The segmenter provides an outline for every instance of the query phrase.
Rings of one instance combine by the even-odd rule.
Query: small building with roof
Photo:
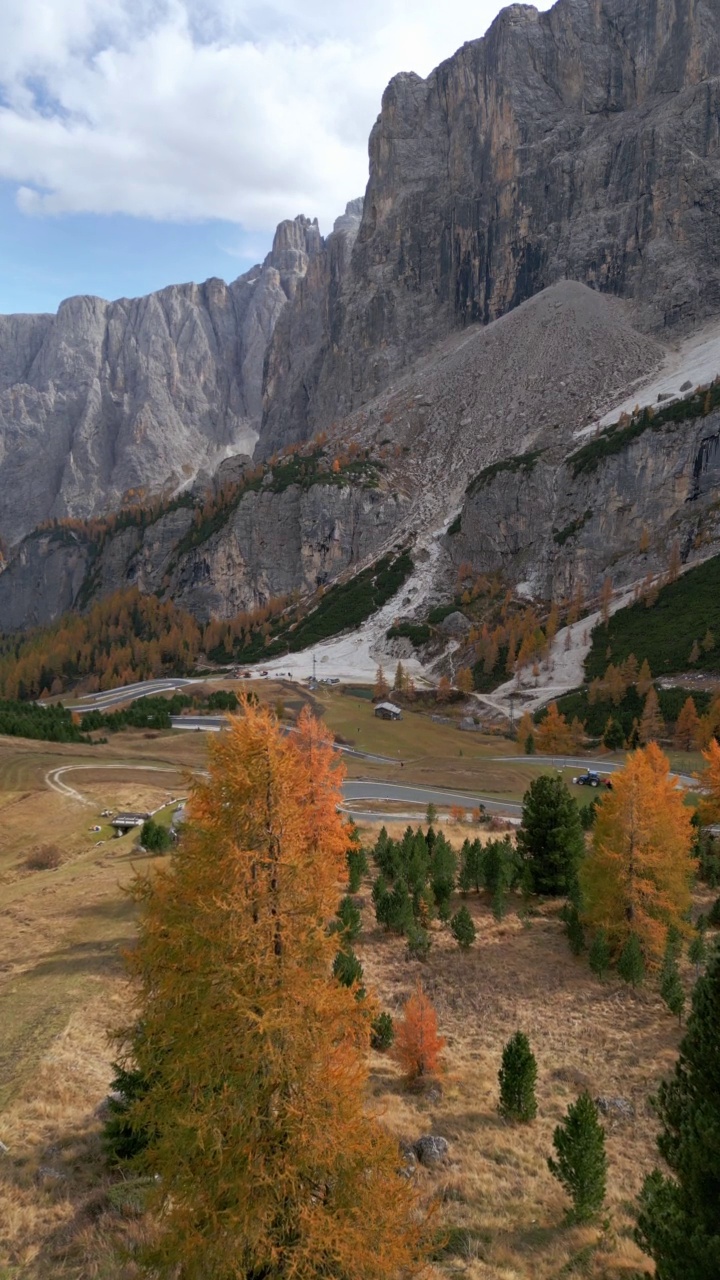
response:
[[[377,704],[374,709],[375,716],[386,720],[392,720],[396,721],[402,719],[402,711],[400,707],[388,701],[384,701]]]

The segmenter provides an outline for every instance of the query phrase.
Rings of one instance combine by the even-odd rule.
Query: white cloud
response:
[[[0,34],[0,177],[18,184],[17,205],[27,214],[121,213],[164,220],[225,219],[259,231],[299,212],[319,216],[324,230],[348,200],[363,191],[367,175],[367,135],[379,109],[381,93],[391,75],[403,69],[425,74],[464,41],[481,35],[500,6],[499,0],[363,0],[274,1],[253,0],[3,0]]]

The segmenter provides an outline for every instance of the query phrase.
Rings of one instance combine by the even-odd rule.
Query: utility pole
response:
[[[316,683],[316,656],[317,655],[313,654],[313,682]]]

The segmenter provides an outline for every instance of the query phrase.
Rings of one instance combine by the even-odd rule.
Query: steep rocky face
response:
[[[262,454],[328,426],[384,388],[402,367],[459,324],[490,321],[563,276],[633,299],[645,326],[658,330],[691,323],[720,311],[720,237],[716,235],[720,188],[720,0],[560,0],[548,13],[515,4],[501,13],[484,39],[468,43],[424,80],[413,74],[400,74],[388,85],[370,142],[370,179],[349,270],[334,273],[326,251],[307,276],[271,345],[264,419],[257,451]],[[289,349],[283,335],[298,330],[309,315],[315,321],[313,342]]]
[[[35,533],[24,540],[0,576],[0,616],[5,632],[51,622],[65,612],[134,584],[143,592],[165,595],[200,619],[226,618],[267,603],[272,597],[310,593],[355,565],[359,566],[387,548],[404,514],[408,503],[395,493],[370,488],[317,484],[305,490],[295,484],[280,492],[247,492],[220,530],[199,545],[183,550],[183,540],[193,523],[193,511],[187,508],[171,510],[144,528],[126,527],[107,538],[99,554],[93,554],[92,542],[83,532],[64,528]]]
[[[575,458],[554,459],[550,453],[527,456],[487,473],[473,486],[462,511],[460,533],[446,539],[455,565],[467,560],[480,572],[500,570],[510,583],[523,583],[536,596],[559,599],[570,595],[580,582],[589,596],[597,593],[607,573],[616,588],[667,568],[672,546],[677,545],[684,563],[720,550],[720,516],[716,499],[720,482],[720,411],[716,411],[692,421],[646,431],[628,445],[578,473]]]
[[[228,286],[219,280],[168,288],[144,298],[111,302],[81,296],[64,301],[56,316],[0,316],[0,536],[12,543],[48,516],[87,516],[117,508],[130,490],[146,495],[180,487],[203,469],[209,472],[227,454],[252,450],[260,417],[263,367],[267,346],[279,317],[322,245],[317,223],[302,217],[279,225],[268,259]]]

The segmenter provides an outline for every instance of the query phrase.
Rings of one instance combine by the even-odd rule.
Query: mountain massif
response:
[[[428,589],[439,596],[459,563],[496,571],[540,597],[568,593],[577,581],[593,592],[611,564],[616,578],[629,581],[677,543],[685,560],[720,547],[714,511],[720,414],[709,390],[682,411],[623,420],[610,448],[596,434],[630,396],[647,405],[652,381],[674,358],[679,375],[662,400],[677,404],[720,371],[708,365],[687,380],[681,371],[683,346],[720,319],[720,0],[560,0],[548,13],[514,4],[500,14],[484,38],[467,44],[425,79],[403,72],[388,85],[370,141],[370,177],[364,199],[352,202],[326,239],[305,216],[280,225],[267,261],[233,282],[180,286],[137,300],[70,299],[55,316],[0,317],[0,534],[9,550],[0,581],[0,630],[41,623],[128,583],[171,597],[205,620],[260,606],[273,596],[307,593],[366,564],[392,546],[415,543],[418,560],[431,553],[437,576]],[[152,514],[98,535],[82,521],[155,499]],[[282,456],[307,459],[290,484],[276,470]],[[207,518],[207,489],[223,496]]]

